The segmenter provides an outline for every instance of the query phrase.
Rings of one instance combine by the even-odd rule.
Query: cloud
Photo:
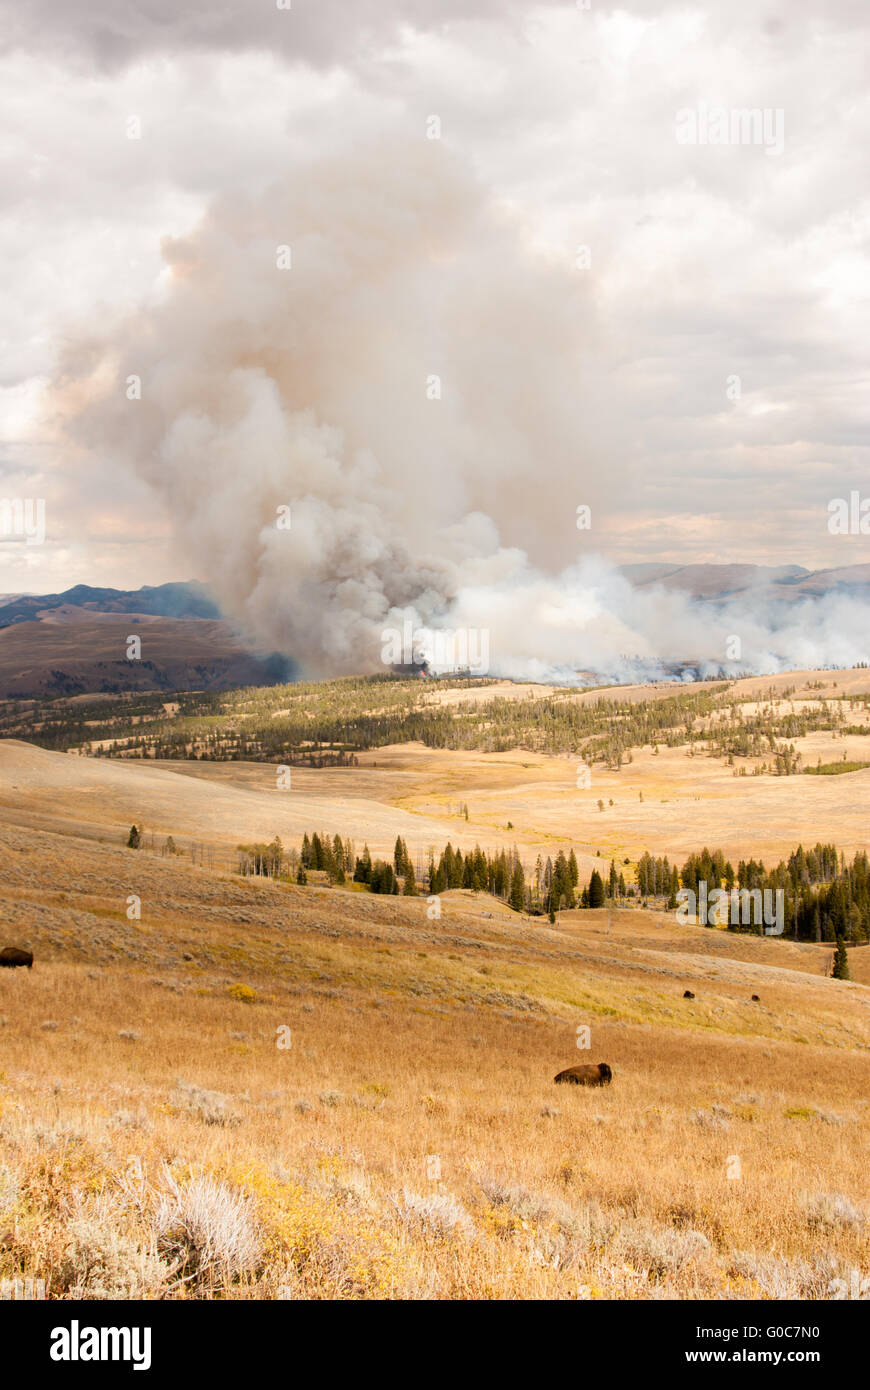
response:
[[[279,0],[235,0],[185,0],[182,5],[169,0],[71,0],[60,7],[49,0],[4,1],[0,6],[8,48],[77,56],[109,71],[157,55],[185,51],[239,53],[257,50],[279,53],[292,62],[305,62],[320,67],[358,62],[397,40],[403,31],[439,29],[458,19],[504,19],[524,8],[510,0]]]

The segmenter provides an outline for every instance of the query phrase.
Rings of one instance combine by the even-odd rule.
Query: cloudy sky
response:
[[[462,566],[462,584],[489,583],[518,558],[546,574],[599,553],[614,563],[647,560],[847,565],[867,560],[867,537],[829,534],[827,505],[867,480],[870,94],[867,89],[865,0],[775,0],[522,4],[506,0],[260,0],[2,0],[0,254],[4,309],[0,349],[0,496],[46,499],[46,543],[0,538],[0,591],[50,591],[81,582],[128,587],[193,576],[216,583],[238,610],[313,572],[322,586],[340,569],[344,611],[372,616],[443,590],[443,567]],[[293,505],[293,560],[266,529],[279,503]],[[729,124],[731,111],[767,113],[760,140]],[[591,528],[577,531],[577,506],[591,507]],[[128,400],[124,383],[140,377],[142,400]]]

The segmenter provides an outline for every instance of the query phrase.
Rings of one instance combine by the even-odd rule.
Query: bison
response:
[[[760,998],[761,997],[754,993],[751,997],[752,1002],[760,1002]]]
[[[693,1000],[695,997],[694,993],[689,990],[685,990],[684,993],[683,998]]]
[[[555,1084],[591,1085],[595,1086],[610,1084],[612,1079],[612,1072],[609,1064],[603,1063],[572,1066],[558,1073],[554,1079]]]
[[[12,967],[25,966],[32,969],[33,961],[33,954],[20,948],[8,946],[0,950],[0,967]]]

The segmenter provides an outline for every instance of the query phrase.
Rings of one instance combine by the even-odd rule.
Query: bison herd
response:
[[[682,997],[685,999],[694,1000],[696,995],[690,990],[686,989]],[[760,996],[754,993],[751,997],[751,1002],[760,1002]]]
[[[567,1084],[593,1086],[609,1085],[612,1080],[612,1069],[606,1062],[596,1064],[589,1064],[573,1066],[560,1071],[554,1078],[555,1084]],[[683,998],[692,1000],[696,997],[693,992],[688,989],[684,991]],[[760,1002],[760,996],[754,993],[751,997],[752,1002]]]
[[[33,953],[17,947],[8,946],[0,950],[0,967],[12,967],[25,966],[32,969],[33,961]]]
[[[566,1084],[592,1086],[610,1085],[612,1080],[612,1069],[606,1062],[595,1064],[576,1065],[560,1071],[554,1078],[555,1084]],[[33,953],[15,946],[8,946],[0,949],[0,967],[22,967],[33,968]],[[689,990],[685,990],[683,995],[684,999],[695,999],[695,994]],[[752,998],[752,1002],[760,1002],[759,996],[754,994]]]

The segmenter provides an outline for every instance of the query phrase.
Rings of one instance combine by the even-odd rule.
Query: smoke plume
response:
[[[285,652],[312,676],[382,669],[385,629],[486,629],[492,673],[562,680],[586,670],[614,679],[667,672],[670,663],[694,661],[698,670],[756,670],[860,659],[867,610],[852,599],[763,611],[749,597],[716,609],[663,590],[637,590],[593,552],[595,519],[607,504],[608,398],[596,371],[596,347],[602,333],[585,280],[569,263],[534,245],[511,209],[493,203],[468,171],[437,141],[359,148],[289,169],[280,183],[257,198],[220,198],[190,236],[164,242],[166,275],[154,302],[71,347],[54,388],[53,409],[83,468],[95,454],[140,474],[162,499],[175,537],[179,564],[207,581],[255,650]],[[592,531],[577,531],[574,512],[580,503],[592,507]],[[550,560],[568,554],[578,559],[552,575]],[[740,637],[740,658],[728,656],[733,636]]]

